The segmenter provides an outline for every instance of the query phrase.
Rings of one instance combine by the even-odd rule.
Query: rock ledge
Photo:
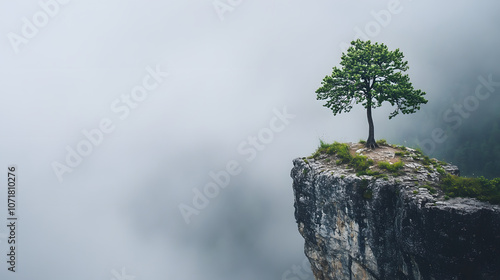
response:
[[[346,165],[338,165],[324,154],[315,158],[298,158],[293,161],[294,166],[291,172],[295,201],[295,216],[299,230],[305,241],[305,254],[309,259],[316,279],[473,279],[496,279],[500,273],[500,206],[468,198],[454,198],[446,200],[439,190],[432,194],[424,186],[439,183],[439,173],[431,168],[424,168],[417,160],[412,161],[409,155],[405,162],[403,175],[381,178],[365,175],[358,175]],[[386,161],[395,157],[390,148],[378,151]],[[442,168],[451,174],[459,174],[458,167],[442,163]],[[362,149],[356,149],[357,153],[371,153]]]

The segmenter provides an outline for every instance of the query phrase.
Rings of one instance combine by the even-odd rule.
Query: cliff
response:
[[[424,157],[415,150],[395,148],[387,145],[373,151],[365,149],[359,144],[348,144],[351,156],[366,155],[365,161],[370,161],[370,167],[363,169],[344,161],[339,153],[325,148],[308,158],[294,159],[291,174],[295,199],[295,216],[299,231],[305,240],[305,251],[316,279],[461,279],[500,279],[500,206],[468,198],[448,198],[438,186],[445,173],[459,175],[458,167]],[[391,165],[387,169],[379,162],[385,162]]]

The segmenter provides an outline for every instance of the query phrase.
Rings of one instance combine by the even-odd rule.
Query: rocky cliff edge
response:
[[[294,159],[291,174],[295,199],[295,216],[299,231],[305,240],[305,251],[316,279],[437,279],[500,279],[500,206],[468,198],[448,198],[438,187],[444,174],[460,174],[457,167],[434,159],[430,160],[414,150],[386,145],[374,150],[364,149],[363,145],[349,143],[349,151],[353,156],[363,155],[372,165],[363,172],[342,160],[338,155],[327,151],[319,152],[308,158]],[[391,169],[395,164],[401,165],[399,169]],[[384,170],[383,165],[388,164],[390,169]]]

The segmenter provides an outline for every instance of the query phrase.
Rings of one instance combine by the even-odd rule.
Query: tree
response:
[[[358,40],[352,42],[346,53],[342,53],[340,64],[342,68],[333,67],[332,75],[324,77],[321,87],[316,91],[318,100],[328,100],[323,106],[331,109],[334,115],[350,111],[354,103],[361,103],[366,108],[369,127],[369,135],[365,146],[373,149],[378,147],[374,137],[374,128],[372,116],[372,108],[380,107],[385,100],[395,107],[395,111],[388,116],[390,120],[399,113],[407,114],[415,112],[420,109],[420,105],[428,102],[424,97],[425,93],[420,90],[415,90],[409,80],[408,75],[402,73],[408,69],[408,61],[403,61],[403,53],[398,49],[389,52],[387,45]]]

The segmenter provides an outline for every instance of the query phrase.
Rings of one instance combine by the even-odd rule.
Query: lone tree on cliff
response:
[[[358,40],[352,42],[346,53],[341,54],[341,69],[334,67],[331,76],[327,76],[323,79],[321,87],[316,91],[318,100],[328,100],[324,106],[330,108],[334,115],[350,111],[354,103],[361,103],[366,108],[369,127],[369,135],[365,146],[372,149],[378,147],[374,137],[374,128],[372,116],[372,108],[380,107],[384,101],[388,101],[392,106],[396,106],[396,110],[389,115],[389,120],[400,112],[404,114],[413,113],[420,109],[420,105],[428,102],[424,97],[425,93],[420,90],[415,90],[409,80],[409,76],[402,73],[408,69],[408,61],[403,61],[403,53],[398,50],[389,51],[387,45]]]

